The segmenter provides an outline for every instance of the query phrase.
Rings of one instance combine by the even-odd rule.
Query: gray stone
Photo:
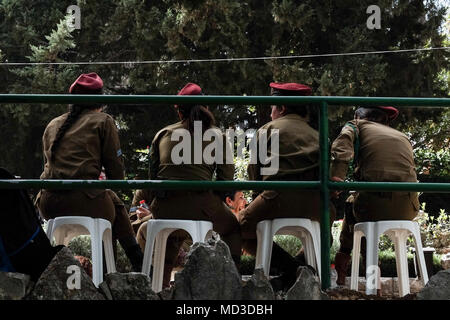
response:
[[[242,299],[247,300],[275,300],[275,294],[269,280],[265,275],[263,269],[256,269],[254,273],[251,278],[247,281],[243,287],[242,292]]]
[[[19,273],[4,272],[0,272],[0,300],[20,300],[26,296],[30,287],[31,287],[32,282],[30,282],[30,277],[31,276]]]
[[[448,254],[442,255],[441,260],[441,265],[444,270],[450,269],[450,253],[446,253]]]
[[[323,292],[321,290],[321,286],[318,277],[314,275],[310,269],[306,267],[299,267],[299,274],[295,283],[287,292],[286,296],[286,300],[329,300],[328,296]]]
[[[175,287],[174,300],[240,300],[242,296],[242,290],[241,277],[233,261],[228,247],[223,241],[211,239],[207,244],[203,243],[195,243],[187,256],[187,260],[183,270],[175,274]]]
[[[158,293],[159,298],[162,300],[173,300],[174,295],[175,287],[171,286],[173,287],[168,288],[164,288],[163,290]]]
[[[150,278],[146,275],[142,273],[136,273],[111,273],[104,276],[104,282],[100,286],[106,297],[113,300],[159,300],[159,297],[155,294],[151,288]]]
[[[105,296],[107,300],[114,300],[111,292],[109,288],[107,283],[104,280],[103,282],[99,284],[99,289],[101,293]]]
[[[74,258],[72,251],[64,246],[55,256],[50,263],[37,282],[33,290],[27,298],[31,300],[104,300],[104,297],[100,294],[90,278],[81,266],[78,260]]]
[[[450,269],[448,270],[444,270],[439,272],[430,278],[428,283],[426,285],[417,295],[417,300],[450,300]]]

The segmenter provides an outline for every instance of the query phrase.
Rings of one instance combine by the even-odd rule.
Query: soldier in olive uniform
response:
[[[194,162],[196,144],[200,144],[201,158],[209,142],[197,141],[194,136],[195,122],[201,124],[203,130],[212,129],[216,131],[219,137],[223,138],[223,148],[231,148],[224,135],[214,124],[214,118],[211,112],[206,107],[199,105],[175,105],[176,110],[181,121],[166,127],[158,132],[153,140],[150,153],[150,179],[155,180],[198,180],[211,181],[215,172],[217,181],[226,180],[232,180],[234,175],[234,166],[232,162],[226,161],[225,156],[232,151],[223,150],[223,159],[208,165],[203,159],[200,164]],[[219,233],[230,249],[231,254],[235,263],[239,268],[241,247],[240,227],[237,218],[223,202],[220,196],[211,190],[205,191],[181,190],[177,191],[154,191],[150,208],[154,219],[172,219],[205,220],[212,221],[214,230]],[[186,233],[182,231],[176,231],[169,236],[166,252],[163,283],[163,287],[168,287],[171,273],[181,245],[186,238]],[[177,165],[172,158],[172,151],[180,142],[171,140],[174,133],[189,133],[191,149],[191,158]],[[177,95],[201,95],[203,90],[197,85],[189,82]],[[137,238],[141,248],[145,249],[147,223],[143,223],[138,231]]]
[[[399,113],[396,108],[388,106],[358,108],[355,113],[355,119],[346,123],[340,134],[332,144],[330,175],[332,181],[343,181],[346,177],[349,164],[353,161],[355,168],[354,176],[356,181],[389,182],[417,182],[412,146],[406,135],[390,127],[389,122],[395,119]],[[340,237],[340,250],[336,255],[335,262],[338,278],[337,283],[341,285],[345,284],[345,278],[350,260],[350,255],[353,245],[353,227],[355,223],[366,221],[395,220],[412,220],[418,214],[419,204],[417,192],[358,192],[352,195],[353,209],[351,213],[346,212]]]
[[[98,179],[103,165],[107,179],[124,180],[124,170],[122,156],[117,129],[113,118],[102,111],[102,105],[92,104],[69,105],[69,112],[54,119],[47,125],[42,139],[45,164],[41,179],[79,179],[94,180]],[[39,194],[37,202],[41,215],[46,219],[72,215],[106,219],[111,222],[113,237],[119,241],[132,264],[135,271],[140,271],[142,267],[143,254],[135,239],[128,215],[123,203],[113,191],[101,189],[73,190],[67,190],[43,189]],[[102,94],[103,80],[95,73],[81,74],[70,87],[69,94]]]
[[[260,136],[264,129],[268,131],[267,136],[271,135],[271,130],[275,129],[279,130],[279,150],[278,155],[268,147],[268,157],[274,156],[279,158],[279,170],[273,175],[263,175],[261,169],[265,167],[259,162],[248,166],[249,180],[276,181],[310,181],[319,179],[319,133],[308,124],[308,107],[303,105],[283,105],[279,106],[273,105],[271,115],[272,121],[261,127],[256,134],[255,138],[260,140]],[[243,242],[243,248],[252,255],[256,255],[256,224],[263,220],[278,218],[307,218],[320,221],[320,196],[317,190],[301,190],[266,190],[261,193],[243,210],[239,212]],[[284,286],[289,287],[295,280],[295,273],[300,261],[304,260],[303,254],[299,255],[297,261],[274,242],[271,266],[284,273]],[[271,95],[278,96],[304,96],[311,95],[311,88],[303,84],[291,83],[270,83]],[[334,208],[330,203],[330,215],[333,222],[335,213]]]

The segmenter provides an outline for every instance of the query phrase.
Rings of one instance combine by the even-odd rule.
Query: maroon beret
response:
[[[201,87],[194,83],[188,83],[179,91],[177,95],[202,95],[202,91]]]
[[[177,95],[203,95],[201,87],[194,83],[187,83],[178,93]],[[175,108],[178,108],[178,105],[174,105]]]
[[[272,88],[271,91],[271,95],[281,95],[286,96],[293,95],[306,96],[311,95],[312,91],[312,90],[309,86],[301,84],[295,83],[279,83],[271,82],[269,86]]]
[[[390,120],[394,120],[398,117],[399,113],[398,109],[394,108],[396,107],[388,106],[378,106],[376,107],[383,110],[387,113]]]
[[[75,94],[79,94],[100,93],[103,86],[103,82],[101,78],[95,73],[90,73],[88,74],[81,74],[69,88],[69,93]]]

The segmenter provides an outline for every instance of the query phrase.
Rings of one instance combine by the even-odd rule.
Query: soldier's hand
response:
[[[339,191],[335,190],[330,193],[331,198],[337,199],[342,192],[343,191]],[[336,182],[344,182],[344,180],[343,179],[339,177],[334,176],[330,178],[331,181]]]
[[[142,207],[138,207],[140,208],[137,208],[136,213],[139,219],[143,219],[142,218],[150,215],[150,211],[147,209]]]

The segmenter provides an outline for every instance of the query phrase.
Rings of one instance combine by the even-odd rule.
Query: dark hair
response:
[[[215,124],[215,120],[214,116],[205,106],[199,105],[179,105],[177,109],[181,114],[183,119],[187,121],[187,126],[189,131],[193,133],[194,127],[194,121],[201,121],[202,125],[202,130],[206,130]]]
[[[69,113],[65,121],[60,128],[59,128],[55,138],[51,147],[51,159],[49,160],[54,160],[54,156],[55,152],[59,146],[61,140],[64,136],[66,132],[75,122],[79,117],[84,110],[92,110],[97,109],[102,106],[98,104],[90,105],[79,105],[73,104],[75,105],[69,105]]]
[[[372,107],[359,107],[355,112],[355,116],[354,114],[355,119],[357,118],[371,121],[387,125],[388,123],[389,125],[389,118],[388,114],[384,111],[378,108]]]
[[[309,114],[309,106],[305,105],[285,105],[286,110],[285,114],[296,114],[304,118]],[[276,106],[278,110],[281,110],[281,106],[278,105]]]
[[[234,201],[234,197],[236,193],[240,191],[241,190],[228,190],[223,193],[223,201],[226,202],[226,198],[228,197],[232,200]]]

